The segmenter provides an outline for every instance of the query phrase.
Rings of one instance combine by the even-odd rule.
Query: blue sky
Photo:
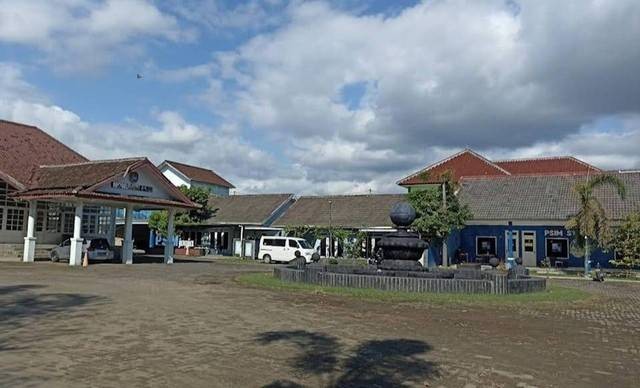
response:
[[[467,146],[494,158],[575,155],[604,168],[640,168],[640,74],[640,49],[635,41],[639,33],[640,4],[634,1],[463,1],[316,1],[250,0],[245,2],[206,0],[19,0],[0,0],[0,118],[37,125],[91,158],[145,155],[157,163],[169,158],[212,168],[233,182],[240,192],[353,193],[399,191],[394,182],[412,171]]]

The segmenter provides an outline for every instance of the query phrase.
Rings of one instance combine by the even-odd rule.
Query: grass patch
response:
[[[445,294],[400,292],[369,289],[334,287],[329,287],[303,283],[295,283],[285,282],[273,277],[272,273],[251,273],[238,276],[235,280],[242,285],[286,292],[300,292],[349,297],[378,302],[396,302],[443,304],[509,304],[563,302],[573,302],[589,298],[591,294],[578,289],[553,285],[547,285],[547,291],[535,293],[503,295],[483,294],[478,295],[462,294]]]
[[[262,262],[262,261],[252,259],[248,259],[228,257],[223,257],[219,258],[215,258],[211,261],[218,264],[235,264],[233,265],[241,264],[239,265],[246,264],[250,264],[254,265],[263,263]]]

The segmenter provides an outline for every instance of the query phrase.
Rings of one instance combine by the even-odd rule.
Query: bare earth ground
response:
[[[161,264],[115,265],[93,265],[86,269],[44,262],[32,264],[0,263],[0,386],[33,386],[62,387],[83,386],[274,387],[375,386],[516,387],[545,386],[568,387],[638,387],[640,382],[640,284],[561,281],[564,285],[583,288],[597,296],[594,300],[559,305],[477,306],[378,303],[334,296],[286,293],[244,287],[234,281],[234,277],[244,272],[271,270],[267,265],[236,265],[205,262],[178,263],[170,267]]]

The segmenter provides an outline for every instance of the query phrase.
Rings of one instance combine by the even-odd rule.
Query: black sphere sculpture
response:
[[[380,269],[390,269],[405,270],[418,269],[420,265],[419,261],[428,244],[419,238],[417,234],[407,231],[408,227],[412,224],[416,217],[416,212],[412,205],[406,202],[402,202],[394,205],[390,213],[390,219],[395,224],[398,231],[384,236],[376,246],[381,252],[381,261],[379,265]]]

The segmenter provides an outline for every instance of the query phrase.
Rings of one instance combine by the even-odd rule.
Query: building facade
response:
[[[158,167],[167,178],[171,182],[176,186],[197,187],[209,190],[212,195],[221,196],[228,196],[230,190],[236,187],[210,169],[189,165],[173,161],[164,161]]]

